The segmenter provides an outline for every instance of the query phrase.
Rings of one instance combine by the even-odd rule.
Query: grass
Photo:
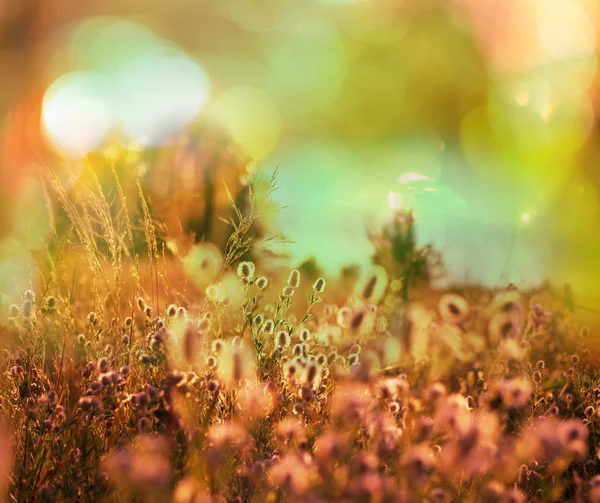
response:
[[[415,249],[411,219],[402,214],[372,240],[377,246],[373,272],[359,278],[325,278],[278,266],[257,249],[259,223],[264,211],[278,211],[270,199],[277,179],[251,181],[245,208],[227,191],[232,216],[223,219],[232,229],[220,248],[193,240],[169,246],[141,184],[113,168],[111,188],[106,188],[89,166],[80,180],[68,190],[54,170],[47,169],[48,203],[55,225],[45,262],[38,265],[39,281],[26,292],[14,292],[13,304],[2,315],[0,488],[6,501],[299,502],[600,501],[598,446],[600,376],[592,326],[548,286],[524,293],[513,287],[496,291],[462,285],[440,293],[427,285],[440,258],[429,248]],[[185,262],[190,253],[198,253],[199,260]]]

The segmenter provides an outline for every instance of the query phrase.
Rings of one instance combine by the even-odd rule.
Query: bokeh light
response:
[[[45,132],[55,147],[67,156],[82,156],[96,149],[110,131],[113,137],[125,144],[141,147],[156,147],[168,144],[196,118],[209,99],[210,87],[207,74],[191,57],[173,44],[160,39],[149,28],[137,23],[111,17],[98,17],[82,22],[68,31],[66,66],[74,70],[58,77],[49,88],[44,99],[43,122]]]
[[[259,89],[248,87],[236,87],[229,90],[217,97],[207,111],[207,115],[217,120],[230,132],[237,143],[248,156],[256,160],[262,160],[272,151],[278,140],[281,128],[280,114],[276,105],[269,95]]]
[[[91,72],[70,72],[57,79],[48,89],[45,96],[42,111],[42,121],[43,131],[54,146],[67,156],[80,157],[97,148],[110,130],[114,123],[114,114],[109,83],[99,75]]]

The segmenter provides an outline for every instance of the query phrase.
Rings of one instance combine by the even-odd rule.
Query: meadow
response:
[[[271,200],[278,178],[247,177],[228,190],[217,177],[215,216],[204,220],[203,234],[192,232],[172,210],[167,215],[143,187],[136,173],[107,156],[101,166],[89,162],[75,183],[49,166],[42,177],[51,232],[47,247],[29,265],[29,288],[17,288],[2,306],[0,394],[0,487],[3,501],[153,502],[451,502],[600,501],[598,443],[600,376],[594,320],[574,303],[572,293],[548,282],[526,292],[511,284],[493,290],[474,284],[435,289],[431,280],[443,271],[443,258],[430,248],[415,245],[412,213],[398,210],[370,238],[375,248],[370,272],[347,267],[336,277],[324,276],[315,261],[292,265],[267,246],[279,239],[259,225],[269,212],[284,211]],[[189,206],[172,200],[166,208]]]

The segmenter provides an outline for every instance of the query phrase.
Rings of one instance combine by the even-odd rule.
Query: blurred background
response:
[[[581,302],[592,308],[600,306],[600,140],[597,116],[600,112],[600,81],[597,75],[600,4],[595,0],[135,0],[25,0],[0,2],[0,289],[11,289],[14,273],[27,265],[29,252],[42,250],[50,228],[39,173],[46,162],[69,167],[75,174],[82,163],[111,154],[136,158],[145,190],[168,206],[174,193],[191,208],[202,207],[209,169],[213,180],[234,183],[254,171],[280,169],[276,199],[287,207],[271,224],[295,241],[286,248],[294,264],[312,256],[331,275],[347,264],[367,265],[372,251],[365,228],[381,225],[395,208],[414,209],[418,243],[431,243],[444,255],[449,281],[481,282],[489,286],[504,284],[535,285],[546,277],[557,284],[570,283]],[[214,150],[225,149],[229,155],[214,162]],[[218,130],[233,138],[231,144],[209,131]],[[217,193],[216,208],[223,202]]]

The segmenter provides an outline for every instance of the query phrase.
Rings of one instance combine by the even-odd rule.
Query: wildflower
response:
[[[214,356],[211,355],[207,357],[206,362],[208,367],[212,369],[216,368],[218,361]]]
[[[255,359],[248,354],[248,350],[243,347],[230,347],[225,350],[219,361],[218,371],[220,379],[227,384],[237,384],[248,379],[253,375]]]
[[[152,307],[148,306],[147,305],[144,309],[144,313],[149,319],[152,315],[152,311],[153,313]]]
[[[88,397],[83,397],[79,399],[78,404],[79,407],[86,412],[97,408],[100,406],[100,402],[96,397],[90,396],[86,396]]]
[[[352,311],[349,307],[345,306],[338,310],[336,318],[337,323],[339,326],[344,328],[349,326],[352,318]]]
[[[181,306],[177,308],[177,312],[176,315],[179,320],[186,320],[187,318],[187,310],[183,307]]]
[[[396,401],[391,401],[388,405],[388,409],[392,415],[395,415],[399,413],[401,409],[400,404]]]
[[[273,320],[269,319],[267,319],[262,326],[261,329],[265,334],[272,334],[274,330],[274,324]]]
[[[337,460],[341,458],[347,450],[347,440],[338,432],[330,430],[326,430],[318,437],[315,443],[315,455],[317,459],[324,463],[328,463],[332,460]]]
[[[220,387],[219,382],[215,380],[209,380],[207,384],[207,391],[212,394],[216,394],[219,391]]]
[[[300,283],[300,273],[297,269],[293,269],[290,273],[288,277],[287,284],[293,289],[299,288],[298,287]]]
[[[522,311],[522,297],[520,293],[516,290],[506,290],[498,293],[494,298],[492,302],[492,309],[502,312]]]
[[[434,459],[432,450],[429,447],[422,445],[416,445],[411,447],[403,459],[403,464],[412,478],[415,480],[422,480],[427,477],[433,472],[434,466]]]
[[[177,306],[173,304],[170,304],[167,309],[167,315],[170,317],[172,317],[176,315],[177,313]]]
[[[261,276],[256,279],[255,284],[259,289],[263,290],[267,288],[268,284],[268,280],[265,276]]]
[[[438,305],[438,310],[443,320],[448,323],[457,324],[461,323],[469,315],[469,303],[462,297],[455,294],[445,294],[440,299]]]
[[[244,261],[239,264],[237,270],[237,274],[240,279],[248,281],[248,282],[252,280],[255,272],[255,267],[253,263],[248,261]]]
[[[283,349],[288,347],[291,343],[291,339],[289,334],[286,330],[282,330],[277,333],[277,334],[275,338],[275,343],[276,347],[281,348]],[[265,324],[266,326],[266,323],[271,320],[268,320]]]
[[[56,306],[57,302],[55,297],[54,296],[50,296],[46,298],[46,309],[51,310],[53,310]]]
[[[219,297],[219,288],[217,285],[211,284],[205,289],[205,293],[208,299],[209,299],[214,302],[218,301]]]
[[[196,329],[192,326],[188,326],[184,331],[182,343],[183,347],[183,357],[187,363],[192,363],[193,359],[197,353],[199,341],[199,335]]]
[[[307,328],[303,328],[299,333],[299,337],[300,341],[305,342],[309,341],[311,338],[311,332]]]
[[[271,466],[268,472],[268,480],[272,487],[276,488],[280,488],[300,498],[307,492],[311,484],[312,472],[310,465],[303,460],[299,454],[289,454],[281,458]]]
[[[326,283],[325,279],[321,277],[317,279],[313,285],[313,290],[317,293],[322,293],[326,287]]]
[[[306,372],[306,382],[311,385],[313,385],[314,384],[318,374],[318,366],[315,364],[311,364],[307,367]]]
[[[255,315],[253,321],[253,325],[257,327],[261,327],[263,323],[263,317],[260,313]]]
[[[121,367],[120,371],[123,376],[126,377],[130,375],[130,367],[128,366],[125,366]]]
[[[358,331],[361,327],[364,321],[367,311],[365,310],[361,310],[355,314],[352,318],[350,325],[350,328],[354,331]]]
[[[373,295],[377,282],[377,276],[375,275],[371,275],[373,276],[370,276],[365,285],[362,291],[362,297],[366,300],[370,299]]]
[[[293,363],[287,363],[285,369],[285,374],[287,379],[293,379],[295,376],[297,372],[297,366]]]
[[[488,326],[488,334],[490,342],[495,343],[508,338],[515,338],[520,334],[521,328],[521,321],[519,315],[511,312],[500,312],[492,317]]]
[[[302,350],[303,349],[301,344],[296,344],[293,349],[293,351],[292,351],[295,356],[302,356],[303,353]]]
[[[98,382],[104,387],[107,387],[111,385],[112,384],[112,380],[110,375],[108,374],[102,374],[99,378]]]
[[[250,440],[250,436],[244,427],[240,423],[229,421],[228,422],[218,423],[212,425],[208,434],[208,440],[212,447],[219,449],[223,449],[228,447],[239,446],[244,444]]]
[[[350,348],[349,353],[350,354],[356,354],[356,355],[360,354],[361,350],[361,346],[359,344],[355,344]]]
[[[500,396],[501,394],[503,404],[510,409],[516,409],[524,407],[529,401],[532,392],[530,383],[523,379],[518,379],[514,378],[503,381],[500,387]]]
[[[223,340],[219,339],[215,339],[211,344],[211,348],[212,352],[218,355],[222,353],[225,347],[225,344]]]
[[[283,297],[291,297],[294,293],[295,292],[294,288],[288,285],[286,286],[285,286],[280,295]]]
[[[31,300],[25,300],[22,307],[22,310],[25,317],[29,317],[31,314],[33,308],[33,304]]]
[[[542,375],[539,371],[535,370],[532,375],[532,379],[536,384],[540,384],[542,381]]]
[[[33,291],[32,290],[28,290],[24,292],[24,296],[25,300],[32,302],[32,303],[35,302],[35,295]]]
[[[58,399],[58,396],[56,392],[57,391],[51,390],[47,393],[46,397],[48,401],[48,402],[51,406],[55,405]]]
[[[474,398],[474,397],[469,395],[468,397],[467,395],[467,403],[469,410],[472,410],[476,408],[477,404]]]
[[[96,313],[92,311],[87,316],[87,320],[91,325],[95,325],[97,322],[97,317]]]
[[[17,317],[19,313],[19,307],[15,304],[13,304],[9,306],[9,316],[13,317]]]
[[[299,391],[298,395],[300,399],[305,401],[308,402],[314,400],[315,396],[314,392],[312,388],[312,387],[306,385],[302,385],[299,390]]]
[[[589,494],[589,499],[590,503],[600,503],[600,475],[596,475],[590,480],[591,490]]]
[[[107,358],[103,357],[98,360],[98,366],[99,370],[103,373],[108,372],[110,366],[109,362]]]
[[[296,403],[293,407],[292,412],[297,415],[301,415],[304,414],[305,410],[304,404],[303,406],[302,403]]]
[[[576,419],[569,419],[559,424],[557,434],[567,452],[578,457],[583,459],[587,452],[588,447],[587,443],[589,432],[586,426],[580,421]]]
[[[153,359],[151,355],[146,354],[142,354],[141,356],[140,354],[139,360],[141,364],[148,365],[152,363],[153,361]]]
[[[78,334],[77,339],[77,343],[81,345],[85,344],[86,340],[85,335],[83,334]]]
[[[144,299],[142,297],[138,297],[136,301],[138,308],[140,311],[144,311],[145,307],[146,307]]]

